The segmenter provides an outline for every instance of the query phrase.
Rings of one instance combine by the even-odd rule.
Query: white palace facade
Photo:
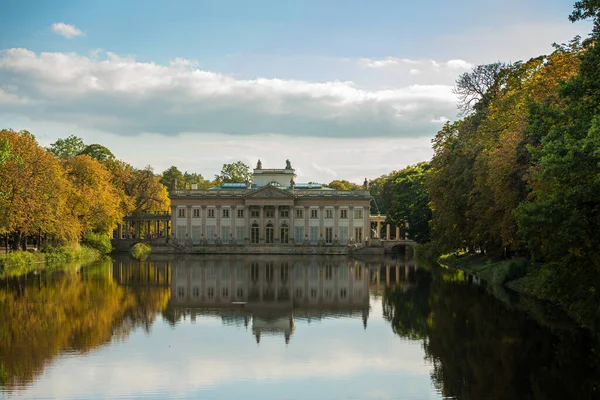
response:
[[[370,233],[370,206],[371,196],[365,183],[362,190],[348,191],[339,191],[314,183],[296,183],[296,174],[288,160],[284,169],[263,169],[260,160],[253,172],[253,181],[244,183],[228,183],[205,190],[197,190],[193,184],[191,189],[175,190],[170,193],[171,205],[171,238],[175,244],[198,245],[302,245],[341,246],[353,243],[365,243]]]

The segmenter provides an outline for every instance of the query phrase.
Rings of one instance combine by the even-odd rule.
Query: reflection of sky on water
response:
[[[223,325],[220,317],[197,316],[194,323],[188,318],[172,327],[159,318],[152,327],[149,335],[139,328],[122,343],[115,342],[85,355],[66,355],[59,358],[39,378],[34,386],[19,394],[27,398],[133,397],[156,398],[172,397],[289,399],[296,398],[330,399],[345,398],[359,399],[370,398],[409,398],[427,399],[441,397],[431,388],[430,367],[425,361],[421,343],[404,340],[394,334],[389,324],[381,315],[382,306],[380,299],[372,299],[368,327],[364,330],[361,318],[328,318],[321,320],[296,320],[294,334],[288,346],[279,335],[265,335],[258,346],[252,335],[251,327]]]

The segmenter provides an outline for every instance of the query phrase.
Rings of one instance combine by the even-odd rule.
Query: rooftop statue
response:
[[[368,181],[366,177],[363,183],[363,190],[368,190]]]
[[[260,159],[259,159],[257,163],[256,169],[262,169],[262,163]]]
[[[286,160],[286,165],[285,169],[292,169],[291,163],[289,159]]]

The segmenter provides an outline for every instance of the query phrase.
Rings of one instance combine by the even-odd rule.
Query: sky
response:
[[[497,61],[512,62],[551,53],[553,43],[566,43],[576,35],[587,36],[590,24],[568,22],[572,0],[440,0],[418,1],[390,0],[261,0],[85,1],[3,0],[0,4],[0,128],[31,131],[43,147],[70,134],[108,147],[115,155],[141,169],[150,164],[158,174],[173,164],[183,171],[200,173],[210,180],[224,164],[241,160],[253,168],[259,158],[265,168],[283,168],[288,158],[298,174],[297,182],[328,182],[341,178],[359,183],[432,157],[431,140],[446,121],[457,120],[456,96],[451,92],[457,77],[474,66]]]

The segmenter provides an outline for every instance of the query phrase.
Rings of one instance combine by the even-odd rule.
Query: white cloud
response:
[[[412,75],[417,75],[421,74],[421,70],[413,68],[411,69],[410,69],[409,73]]]
[[[84,33],[74,25],[66,24],[62,22],[58,22],[51,25],[51,29],[56,33],[69,39],[79,36],[84,36]]]
[[[454,60],[449,60],[446,64],[449,68],[456,69],[470,69],[474,66],[473,65],[463,60],[459,59],[452,59]]]
[[[369,68],[380,68],[400,65],[402,64],[417,65],[422,62],[419,60],[408,59],[404,58],[387,57],[383,59],[360,58],[358,61],[363,65]]]
[[[258,134],[273,133],[297,136],[328,137],[431,137],[436,130],[429,121],[437,115],[454,114],[456,99],[451,85],[410,84],[406,86],[376,90],[362,87],[351,81],[310,82],[302,80],[268,78],[238,79],[231,76],[197,68],[194,61],[176,59],[165,65],[148,62],[138,62],[132,57],[124,57],[108,52],[102,54],[97,51],[88,57],[72,53],[35,53],[27,49],[13,48],[0,51],[0,81],[11,82],[19,88],[13,96],[32,99],[28,104],[11,102],[5,112],[28,117],[32,119],[74,124],[81,128],[96,129],[123,135],[134,135],[144,132],[175,135],[185,132],[208,132],[236,134]]]

